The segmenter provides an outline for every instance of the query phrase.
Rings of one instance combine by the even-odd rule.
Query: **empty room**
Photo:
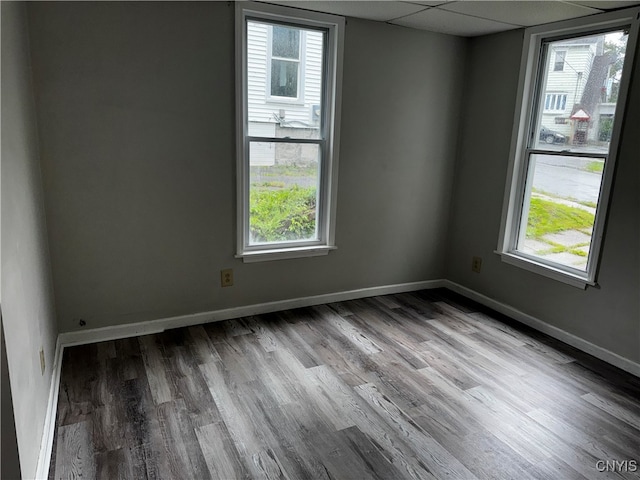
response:
[[[640,1],[420,1],[1,2],[1,153],[2,479],[559,479],[640,479],[640,309]]]

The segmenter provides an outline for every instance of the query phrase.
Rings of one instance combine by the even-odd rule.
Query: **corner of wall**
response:
[[[1,180],[2,208],[2,294],[3,331],[6,338],[8,371],[14,410],[15,428],[21,472],[24,478],[35,478],[42,436],[47,420],[48,399],[54,382],[53,373],[57,328],[55,315],[47,230],[45,218],[35,105],[30,59],[28,31],[27,8],[25,2],[1,2],[2,122],[2,176]],[[44,370],[41,366],[41,350],[44,354]]]

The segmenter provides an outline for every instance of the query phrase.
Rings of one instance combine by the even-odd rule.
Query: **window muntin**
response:
[[[237,39],[240,61],[238,73],[243,88],[238,103],[239,128],[238,135],[238,256],[250,261],[322,254],[333,248],[335,219],[337,135],[341,63],[341,42],[344,18],[261,4],[237,5],[240,34]]]
[[[519,126],[513,146],[512,174],[505,197],[506,203],[498,250],[504,261],[561,281],[581,287],[594,284],[613,172],[619,127],[614,120],[622,115],[631,62],[635,53],[631,47],[637,34],[636,8],[632,13],[605,14],[591,19],[594,23],[591,27],[582,20],[571,21],[549,33],[544,26],[527,30],[524,55],[526,70],[522,80],[525,87],[518,117]],[[564,51],[562,71],[556,69],[557,51]]]

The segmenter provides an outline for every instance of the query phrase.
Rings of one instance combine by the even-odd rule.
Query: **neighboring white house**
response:
[[[615,109],[615,103],[606,103],[611,95],[612,78],[610,77],[611,65],[615,60],[614,55],[605,53],[605,34],[572,40],[552,42],[549,46],[549,60],[547,66],[545,89],[542,99],[541,125],[566,135],[570,141],[577,140],[576,130],[579,122],[571,119],[572,115],[586,112],[590,118],[586,124],[585,141],[597,141],[599,137],[599,127],[601,118],[612,117]]]
[[[249,21],[247,30],[248,126],[250,136],[305,138],[318,138],[320,115],[322,72],[322,57],[324,36],[322,32]],[[295,155],[290,146],[266,142],[251,145],[250,165],[273,165],[282,159],[296,155],[304,161],[311,161],[317,158],[317,145],[300,145]]]
[[[562,133],[568,136],[571,134],[571,126],[570,117],[576,104],[580,103],[597,49],[597,39],[592,37],[564,42],[554,42],[550,47],[550,60],[548,64],[547,79],[543,102],[542,125]]]

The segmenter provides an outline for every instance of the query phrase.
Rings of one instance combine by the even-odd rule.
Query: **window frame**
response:
[[[283,6],[250,2],[236,2],[236,188],[236,227],[237,233],[236,258],[240,258],[245,262],[254,262],[325,255],[336,248],[335,239],[337,185],[343,58],[343,48],[345,21],[344,17],[290,8]],[[320,140],[261,137],[250,137],[248,133],[247,24],[248,19],[327,31],[323,75],[322,100],[320,118]],[[321,162],[319,170],[318,198],[316,226],[318,234],[317,239],[254,245],[250,245],[249,222],[249,150],[251,141],[301,143],[317,143],[321,151]],[[292,99],[273,97],[278,102],[291,103]],[[270,75],[265,82],[270,94]],[[270,35],[268,51],[272,48]],[[268,54],[268,61],[270,70],[271,58]],[[305,61],[302,51],[300,62]]]
[[[596,285],[605,226],[610,199],[616,160],[618,155],[620,134],[625,116],[629,84],[637,48],[640,8],[635,7],[622,10],[530,28],[525,30],[510,155],[498,244],[496,252],[504,262],[561,282],[583,289]],[[629,34],[610,145],[604,168],[592,236],[588,264],[585,272],[558,264],[517,250],[519,232],[523,214],[526,209],[525,198],[528,181],[528,156],[533,154],[529,145],[529,136],[537,134],[536,114],[544,114],[543,107],[538,112],[539,96],[544,94],[538,84],[544,77],[544,59],[543,42],[607,31],[623,27],[629,27]]]

